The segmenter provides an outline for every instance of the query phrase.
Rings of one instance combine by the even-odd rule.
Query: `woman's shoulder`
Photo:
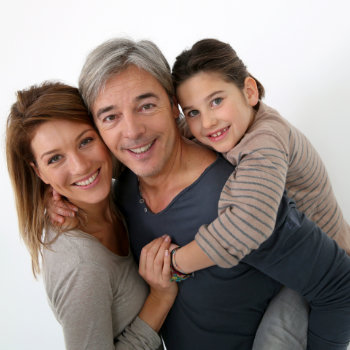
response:
[[[112,274],[113,276],[119,273],[119,270],[130,264],[134,264],[131,254],[126,257],[120,257],[109,250],[104,246],[94,237],[86,233],[79,230],[71,230],[69,231],[60,233],[56,239],[43,250],[43,256],[42,261],[44,278],[49,275],[53,278],[60,279],[76,270],[83,268],[99,273]],[[48,238],[55,238],[55,233],[50,232]]]

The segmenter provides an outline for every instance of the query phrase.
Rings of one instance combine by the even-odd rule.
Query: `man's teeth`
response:
[[[211,134],[210,137],[217,137],[221,135],[228,130],[228,127],[227,127],[223,129],[222,130],[217,132],[218,133]]]
[[[84,181],[76,182],[75,184],[79,186],[85,186],[91,184],[96,178],[98,174],[98,170],[96,173],[86,180]]]
[[[152,142],[147,145],[143,146],[139,148],[135,148],[129,150],[132,152],[138,154],[144,153],[145,152],[152,146],[153,142]]]

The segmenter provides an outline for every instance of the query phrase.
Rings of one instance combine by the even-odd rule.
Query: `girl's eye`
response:
[[[60,155],[55,155],[51,157],[48,161],[49,166],[51,164],[52,164],[56,163],[61,160],[62,156]]]
[[[198,116],[199,115],[199,111],[197,110],[192,110],[188,112],[187,115],[187,116],[191,118],[194,117]]]
[[[81,141],[80,146],[83,147],[87,145],[88,144],[93,141],[93,138],[92,137],[89,137],[85,138]]]
[[[219,98],[215,98],[212,102],[212,104],[211,102],[212,106],[215,106],[213,107],[220,105],[223,99],[224,98],[217,97]]]

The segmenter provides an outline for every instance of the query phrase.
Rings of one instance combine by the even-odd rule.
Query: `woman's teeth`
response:
[[[86,186],[90,184],[95,180],[98,175],[99,171],[98,171],[86,180],[74,183],[77,185],[80,186]]]

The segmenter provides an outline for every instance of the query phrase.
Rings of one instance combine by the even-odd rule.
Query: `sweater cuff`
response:
[[[158,333],[152,329],[149,325],[137,316],[131,326],[132,330],[133,333],[138,335],[143,339],[144,345],[146,349],[155,349],[155,350],[160,348],[162,344],[161,339]]]
[[[196,242],[204,252],[214,263],[220,267],[225,268],[230,268],[237,265],[242,258],[234,254],[229,253],[218,241],[208,230],[208,225],[202,225],[199,230],[195,237]]]

